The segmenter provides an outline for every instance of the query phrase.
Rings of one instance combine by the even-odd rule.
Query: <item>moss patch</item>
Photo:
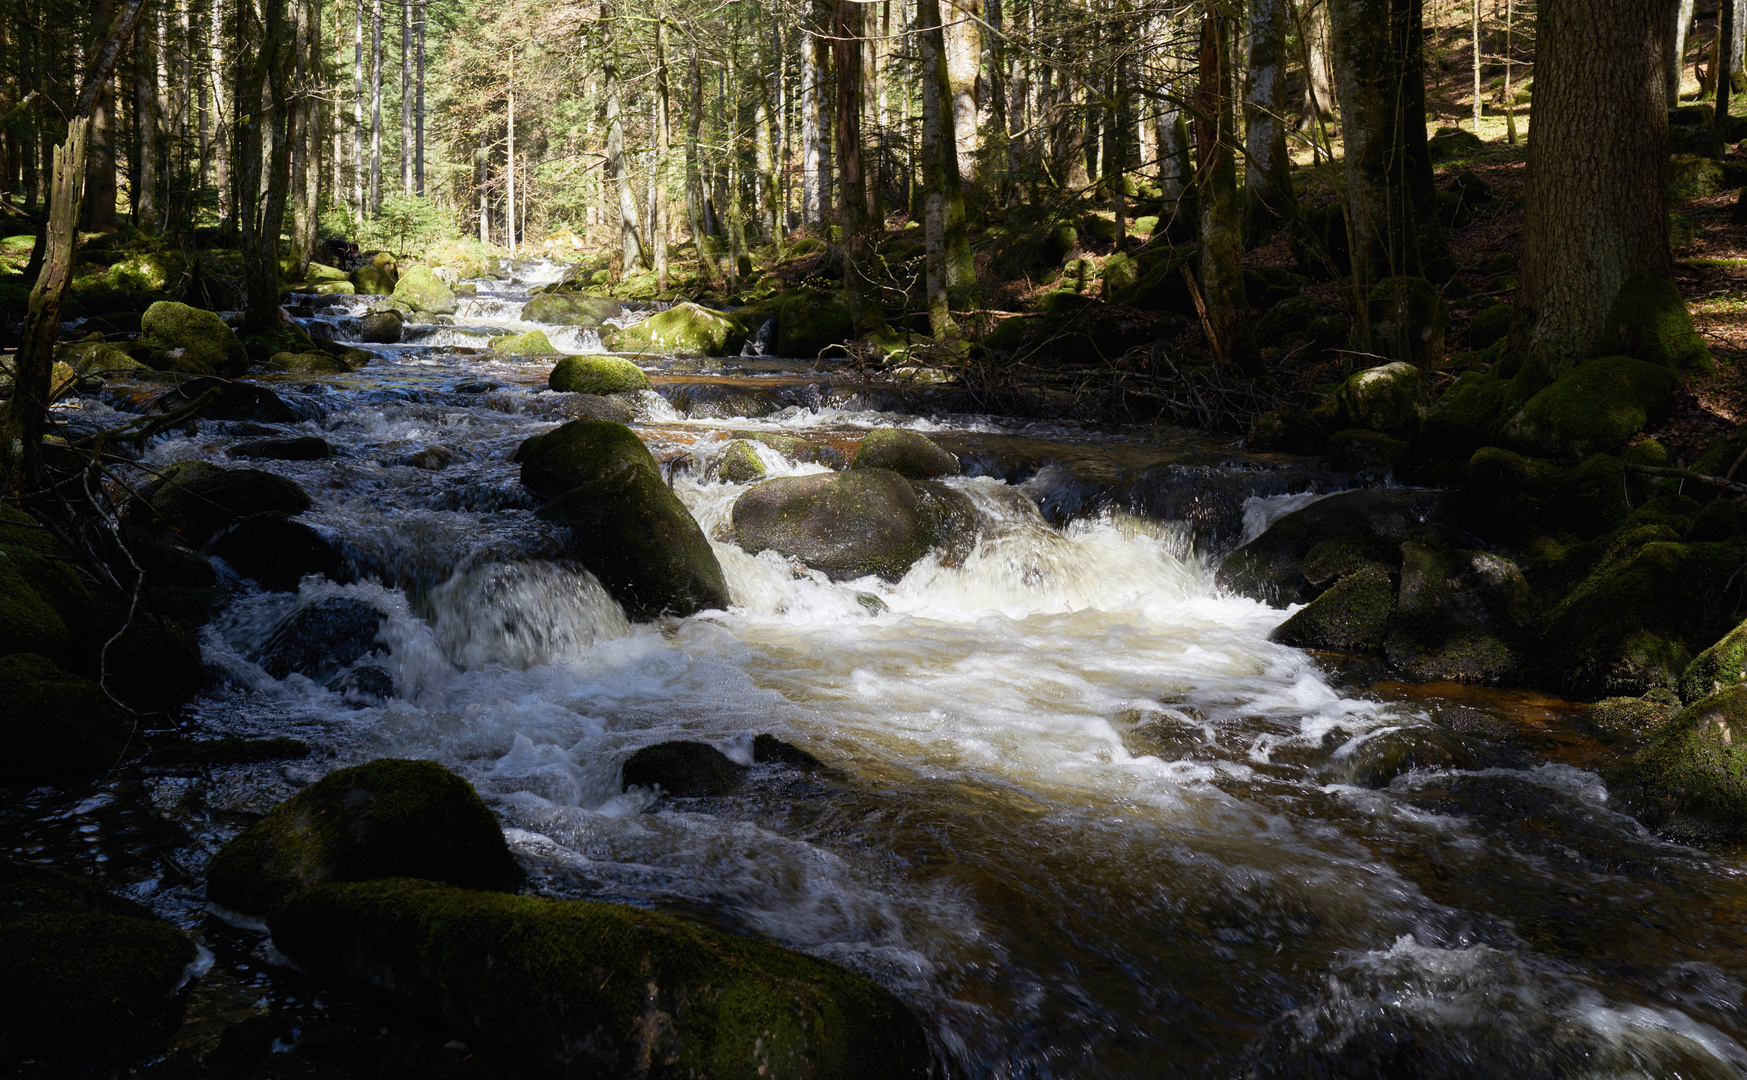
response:
[[[1678,371],[1710,371],[1713,366],[1708,348],[1694,327],[1684,299],[1671,279],[1665,276],[1630,278],[1622,287],[1606,320],[1599,348],[1603,353],[1618,353]]]
[[[1747,836],[1747,686],[1737,685],[1687,706],[1656,732],[1651,743],[1625,764],[1626,782],[1619,788],[1623,801],[1643,822],[1677,839],[1707,841],[1738,840]]]
[[[614,352],[648,352],[695,356],[720,356],[738,353],[749,333],[736,317],[689,303],[682,303],[608,336],[607,346]]]
[[[556,354],[558,350],[552,346],[543,331],[534,330],[519,334],[503,335],[492,338],[490,345],[490,350],[508,355],[527,356]]]
[[[151,305],[142,316],[141,342],[151,353],[153,366],[163,370],[173,370],[205,375],[242,373],[247,367],[248,357],[243,345],[226,323],[215,313],[172,301],[160,301]]]
[[[883,428],[869,432],[863,439],[850,464],[850,468],[875,468],[888,469],[910,479],[927,479],[948,475],[958,475],[961,471],[958,459],[921,434],[901,429]]]
[[[1666,413],[1677,379],[1669,367],[1622,356],[1595,360],[1579,365],[1533,396],[1506,424],[1503,437],[1516,449],[1547,456],[1579,458],[1620,450],[1637,431]]]
[[[433,268],[422,264],[414,264],[404,269],[400,274],[391,294],[394,298],[407,304],[414,310],[438,314],[453,314],[457,309],[455,296],[444,282],[437,277]]]
[[[549,387],[555,391],[603,395],[617,393],[631,393],[649,389],[650,383],[646,374],[631,361],[616,357],[597,357],[569,356],[559,361],[549,376]]]
[[[1387,567],[1373,563],[1344,577],[1275,629],[1270,640],[1299,648],[1337,650],[1369,650],[1381,646],[1390,614],[1393,608],[1394,590]]]

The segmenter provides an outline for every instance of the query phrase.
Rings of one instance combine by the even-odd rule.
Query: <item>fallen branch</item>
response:
[[[1632,463],[1622,463],[1622,468],[1628,471],[1693,481],[1715,487],[1741,495],[1747,495],[1747,485],[1730,480],[1701,473],[1688,469],[1649,466]]]

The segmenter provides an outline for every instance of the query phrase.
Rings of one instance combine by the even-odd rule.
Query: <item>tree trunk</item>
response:
[[[1248,0],[1249,57],[1244,108],[1246,127],[1244,242],[1250,248],[1262,244],[1282,222],[1290,219],[1295,201],[1289,170],[1284,117],[1285,107],[1286,18],[1282,0]]]
[[[112,76],[105,79],[97,95],[91,122],[86,158],[87,174],[84,187],[84,202],[80,223],[81,230],[95,232],[114,232],[117,228],[116,206],[117,184],[116,137],[117,133],[114,84]],[[114,0],[91,0],[91,24],[95,33],[102,33],[111,22],[114,10]]]
[[[426,193],[425,163],[425,114],[426,16],[426,0],[416,0],[417,8],[416,106],[415,125],[414,182],[416,194],[422,196]]]
[[[414,184],[413,174],[412,89],[412,0],[400,0],[401,19],[400,38],[401,122],[399,153],[402,193],[412,193]]]
[[[1424,276],[1440,284],[1454,271],[1436,213],[1436,194],[1425,129],[1421,0],[1329,0],[1345,152],[1344,169],[1348,189],[1346,211],[1353,266],[1353,284],[1361,349],[1371,349],[1367,310],[1371,286],[1390,276]]]
[[[133,121],[136,133],[138,163],[131,185],[134,197],[134,224],[136,228],[156,228],[158,216],[158,143],[159,107],[157,79],[158,53],[157,20],[148,17],[141,20],[135,36],[135,65]]]
[[[1316,126],[1333,115],[1337,109],[1334,72],[1332,67],[1329,28],[1329,0],[1308,0],[1302,17],[1300,29],[1307,73],[1304,104],[1305,128]]]
[[[1674,283],[1667,239],[1667,132],[1665,56],[1674,0],[1541,0],[1537,33],[1534,122],[1529,135],[1522,261],[1510,347],[1512,363],[1521,365],[1513,389],[1524,398],[1588,358],[1621,353],[1679,368],[1706,367],[1709,357]]]
[[[621,88],[615,58],[609,54],[604,68],[607,96],[607,150],[606,173],[608,181],[615,184],[620,218],[620,245],[623,267],[628,272],[634,267],[647,268],[647,259],[642,246],[636,198],[631,185],[624,149],[624,137],[621,113]]]
[[[356,223],[362,225],[367,209],[366,195],[364,186],[366,178],[364,96],[364,79],[365,67],[364,48],[365,0],[355,0],[353,86],[353,120],[352,145],[353,149],[352,202]]]
[[[839,208],[843,244],[845,289],[855,332],[861,335],[885,330],[885,321],[873,282],[867,275],[872,262],[862,163],[863,148],[860,128],[862,87],[861,47],[863,6],[854,0],[837,0],[832,33],[832,47],[837,76],[836,137],[840,179]]]
[[[1248,311],[1241,261],[1241,232],[1233,146],[1236,142],[1234,104],[1230,90],[1232,45],[1236,21],[1224,4],[1211,3],[1203,21],[1196,100],[1197,178],[1201,222],[1200,286],[1205,305],[1205,327],[1215,354],[1220,360],[1249,366],[1251,349],[1242,348],[1237,330]]]
[[[284,11],[286,0],[265,0],[261,32],[255,56],[245,64],[250,73],[239,82],[248,101],[259,103],[252,114],[237,117],[238,140],[241,150],[241,210],[246,300],[243,329],[246,335],[269,334],[279,330],[279,240],[290,183],[290,153],[286,42]]]
[[[382,86],[382,0],[372,0],[371,89],[371,115],[369,143],[368,208],[372,216],[380,211],[381,197]]]
[[[1472,98],[1473,121],[1476,134],[1478,134],[1483,116],[1483,100],[1482,79],[1483,61],[1481,7],[1481,0],[1472,0],[1472,77],[1473,81]]]
[[[318,230],[317,220],[320,180],[317,82],[320,70],[320,17],[319,0],[294,0],[293,39],[296,78],[293,87],[293,99],[289,102],[292,212],[291,256],[295,263],[293,278],[305,278],[314,251]]]
[[[670,95],[667,62],[667,22],[657,22],[655,39],[656,55],[654,118],[656,151],[652,169],[651,232],[654,268],[657,276],[657,291],[666,291],[669,268],[666,176],[670,154],[670,131],[669,127]]]
[[[714,287],[716,275],[705,219],[705,199],[699,147],[703,116],[703,90],[697,47],[694,43],[689,49],[687,79],[689,102],[685,150],[685,186],[687,215],[696,255],[700,282],[707,287]]]
[[[975,283],[975,261],[971,248],[953,114],[948,56],[950,45],[943,30],[941,0],[918,0],[917,13],[922,82],[923,118],[921,153],[922,193],[925,229],[938,232],[939,264],[929,264],[929,274],[940,274],[939,287],[944,303],[945,289],[967,287]],[[927,286],[932,310],[934,286]]]
[[[1675,0],[1671,28],[1672,34],[1668,51],[1665,58],[1666,78],[1666,102],[1669,109],[1677,107],[1679,103],[1680,88],[1684,75],[1684,57],[1688,36],[1694,17],[1694,0]]]
[[[506,246],[513,257],[517,251],[517,234],[515,210],[516,202],[515,107],[513,78],[506,92],[506,171],[505,228]],[[514,59],[513,54],[510,63],[513,72]]]
[[[824,20],[816,3],[801,46],[801,107],[802,189],[801,212],[803,225],[821,225],[827,220],[825,134],[822,96],[829,60],[829,44],[820,30]]]
[[[980,183],[980,155],[982,144],[979,121],[980,98],[979,89],[983,33],[980,21],[984,7],[983,0],[947,0],[949,8],[942,12],[951,20],[945,28],[946,55],[959,174],[963,185],[973,187]]]
[[[1735,61],[1737,31],[1736,22],[1737,3],[1732,0],[1719,0],[1716,72],[1715,76],[1716,88],[1715,109],[1713,117],[1714,126],[1721,130],[1726,124],[1734,72],[1738,70]]]

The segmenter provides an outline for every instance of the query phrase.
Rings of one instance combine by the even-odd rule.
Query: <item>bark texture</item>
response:
[[[1245,244],[1253,247],[1264,241],[1291,213],[1294,200],[1290,176],[1284,123],[1287,20],[1282,0],[1249,0],[1248,17],[1249,56],[1244,107],[1246,123],[1245,149],[1246,155],[1244,229]]]
[[[1250,358],[1239,340],[1239,326],[1248,309],[1241,263],[1241,232],[1233,146],[1236,142],[1234,101],[1231,92],[1232,45],[1237,21],[1221,6],[1212,4],[1203,22],[1196,98],[1197,178],[1201,225],[1200,288],[1204,300],[1203,321],[1217,358],[1242,365]]]
[[[885,322],[869,271],[873,254],[867,219],[862,160],[863,150],[860,127],[862,87],[861,44],[864,6],[852,0],[837,0],[833,25],[833,59],[838,73],[836,130],[840,181],[840,207],[846,296],[855,330],[859,335],[885,329]]]

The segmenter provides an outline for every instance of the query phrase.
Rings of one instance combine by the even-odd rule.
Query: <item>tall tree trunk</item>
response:
[[[1306,0],[1299,28],[1305,55],[1306,77],[1304,107],[1305,127],[1309,128],[1332,116],[1337,109],[1335,79],[1332,64],[1329,23],[1329,6],[1332,0]]]
[[[685,183],[687,215],[696,254],[700,281],[707,287],[714,287],[716,272],[705,219],[704,182],[701,169],[699,145],[703,118],[703,88],[697,47],[694,43],[689,49],[687,79],[689,103],[685,150]]]
[[[1200,287],[1205,309],[1203,317],[1212,348],[1220,360],[1248,366],[1251,351],[1239,341],[1238,327],[1248,311],[1241,261],[1242,239],[1233,148],[1236,142],[1231,63],[1236,20],[1224,3],[1213,0],[1203,20],[1196,99],[1197,178],[1201,224]]]
[[[962,185],[975,187],[981,183],[979,174],[981,149],[979,80],[983,39],[981,20],[984,7],[983,0],[946,0],[950,6],[949,22],[944,31],[958,169]]]
[[[1733,0],[1719,0],[1716,75],[1716,93],[1713,123],[1719,130],[1726,125],[1734,73],[1739,69],[1735,63],[1737,30],[1736,19],[1738,4]]]
[[[860,335],[884,330],[886,324],[876,291],[876,285],[868,275],[872,260],[862,164],[863,147],[860,128],[862,87],[861,49],[863,6],[854,0],[836,0],[832,37],[833,57],[837,73],[836,137],[840,180],[839,212],[843,239],[845,289],[854,329]]]
[[[1248,0],[1249,57],[1244,108],[1246,123],[1246,147],[1244,237],[1247,246],[1258,246],[1283,222],[1291,218],[1294,200],[1285,135],[1285,78],[1287,26],[1283,4],[1290,0]]]
[[[506,91],[506,171],[505,228],[506,246],[513,257],[517,252],[516,185],[515,122],[516,115],[513,77]],[[513,73],[514,59],[512,53],[510,64]]]
[[[1667,130],[1665,57],[1673,0],[1541,0],[1537,32],[1534,121],[1529,136],[1521,274],[1510,341],[1511,362],[1521,364],[1513,389],[1524,398],[1588,358],[1622,353],[1678,368],[1706,367],[1709,351],[1696,333],[1673,278],[1667,238]]]
[[[1684,76],[1684,57],[1688,35],[1694,19],[1694,0],[1675,0],[1671,29],[1670,45],[1665,57],[1666,79],[1666,106],[1671,109],[1678,107],[1681,84]]]
[[[314,253],[319,230],[320,158],[321,137],[319,108],[321,47],[321,0],[295,0],[294,41],[297,76],[291,119],[291,131],[293,222],[291,254],[295,264],[293,277],[304,278]]]
[[[159,125],[157,20],[149,15],[142,17],[135,36],[134,51],[135,72],[133,120],[136,132],[138,163],[131,185],[134,197],[134,224],[136,228],[156,228],[159,211],[157,193],[159,184],[157,131]]]
[[[1354,306],[1359,315],[1360,348],[1371,349],[1367,314],[1371,287],[1388,276],[1425,276],[1441,284],[1453,270],[1446,241],[1436,215],[1436,195],[1425,127],[1421,0],[1329,0],[1345,152],[1344,169],[1348,189],[1346,211],[1353,265]]]
[[[352,183],[352,204],[356,222],[362,226],[367,209],[365,186],[366,178],[364,95],[365,57],[364,50],[365,0],[355,0],[353,84]]]
[[[667,24],[664,20],[657,23],[655,40],[656,56],[654,119],[656,151],[651,171],[654,196],[651,201],[651,234],[653,249],[653,263],[657,278],[657,291],[666,291],[669,268],[667,204],[667,171],[670,153],[670,91],[667,62]]]
[[[260,36],[247,38],[257,42],[258,50],[245,64],[248,75],[239,81],[247,100],[256,103],[253,113],[238,116],[236,124],[241,152],[241,199],[246,300],[243,329],[246,334],[270,334],[279,330],[279,241],[290,184],[290,153],[286,47],[285,4],[304,0],[265,0]]]
[[[604,72],[607,95],[607,179],[616,186],[620,225],[620,249],[624,268],[628,273],[634,267],[647,268],[648,264],[642,243],[636,197],[631,185],[624,147],[621,95],[622,91],[616,59],[608,52]]]
[[[382,88],[383,62],[382,37],[382,0],[372,0],[371,90],[371,115],[369,143],[368,208],[373,215],[380,211],[381,197]]]
[[[1472,111],[1475,131],[1478,135],[1483,117],[1483,95],[1482,84],[1483,64],[1481,0],[1472,0],[1472,10],[1471,14],[1472,28],[1471,42],[1472,54]]]
[[[939,250],[938,264],[930,264],[929,273],[939,275],[939,289],[944,303],[945,291],[975,284],[975,262],[969,239],[969,232],[952,105],[952,91],[948,61],[949,46],[942,21],[944,11],[939,0],[917,0],[918,43],[921,67],[923,122],[921,148],[922,196],[926,230],[935,234]],[[930,284],[928,291],[932,298],[935,288]],[[925,247],[930,238],[925,232]]]
[[[475,152],[478,211],[479,241],[483,244],[489,244],[489,156],[486,135],[482,129],[478,136],[478,145]]]
[[[401,14],[400,43],[401,116],[399,154],[402,193],[410,193],[414,190],[412,112],[413,97],[412,88],[412,0],[401,0],[399,5]]]
[[[425,169],[425,85],[427,0],[417,0],[417,52],[414,183],[417,194],[423,196],[426,190]]]
[[[116,232],[117,158],[116,149],[117,129],[114,84],[112,75],[103,81],[92,116],[86,159],[87,172],[80,226],[83,231]],[[112,21],[115,0],[91,0],[91,23],[94,34],[102,34]]]
[[[802,37],[801,60],[802,221],[804,225],[821,225],[827,220],[825,132],[822,97],[828,64],[828,43],[823,33],[821,5],[815,1],[806,30]]]

